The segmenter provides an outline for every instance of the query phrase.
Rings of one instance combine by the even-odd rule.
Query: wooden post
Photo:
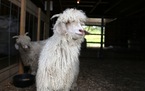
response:
[[[46,33],[46,23],[44,21],[44,27],[43,34],[44,32],[43,36],[43,39],[45,39]]]
[[[104,33],[103,35],[104,27],[104,17],[102,17],[101,20],[101,51],[103,48],[103,37]]]
[[[45,38],[48,38],[49,37],[50,25],[50,20],[49,22],[50,16],[50,0],[46,0],[47,2],[47,8],[46,12],[47,18],[47,22],[44,23],[46,23],[45,30]],[[47,29],[47,30],[46,31],[46,29]]]
[[[26,0],[21,0],[21,8],[20,21],[20,35],[26,34],[25,33],[25,25],[26,11]]]
[[[37,41],[41,40],[40,39],[40,31],[41,19],[41,8],[38,8],[38,23],[37,27],[38,25],[37,30]]]
[[[99,52],[99,58],[101,58],[102,60],[103,55],[103,51],[102,53],[103,49],[103,37],[104,25],[104,17],[102,17],[101,20],[101,44]]]
[[[26,0],[21,0],[21,8],[20,21],[20,35],[21,35],[25,34],[25,25],[26,11]],[[21,60],[19,60],[19,74],[23,74],[24,72],[23,66]]]

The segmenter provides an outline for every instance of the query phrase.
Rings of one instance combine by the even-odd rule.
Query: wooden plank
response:
[[[8,0],[19,7],[21,7],[21,0]]]
[[[14,64],[12,65],[11,65],[5,68],[0,70],[0,74],[3,73],[3,72],[8,70],[14,67],[18,66],[18,64]]]
[[[31,14],[37,17],[38,17],[38,7],[33,3],[29,0],[27,0],[26,5],[27,11]]]
[[[12,79],[10,78],[14,76],[12,75],[15,75],[18,71],[18,64],[14,64],[1,70],[0,71],[0,75],[1,73],[0,78],[0,84],[7,80],[8,79]]]

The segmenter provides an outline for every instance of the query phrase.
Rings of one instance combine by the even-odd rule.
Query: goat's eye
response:
[[[80,24],[83,26],[86,24],[82,23]]]
[[[66,24],[69,24],[71,22],[67,21]]]

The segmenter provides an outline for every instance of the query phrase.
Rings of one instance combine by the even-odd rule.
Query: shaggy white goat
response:
[[[86,18],[86,16],[84,12],[80,10],[74,9],[66,9],[63,13],[55,15],[51,18],[57,17],[59,17],[58,18],[53,28],[54,34],[53,36],[46,40],[46,44],[44,45],[42,50],[40,54],[38,68],[36,79],[37,91],[69,91],[73,89],[75,85],[79,71],[79,58],[78,60],[79,52],[80,48],[84,38],[85,32],[82,27],[81,24],[83,24],[85,22]]]
[[[26,33],[26,34],[12,37],[15,38],[16,38],[15,48],[18,50],[19,50],[22,61],[25,67],[26,66],[30,66],[31,72],[31,74],[36,75],[37,70],[38,66],[38,61],[39,55],[43,45],[45,44],[45,40],[43,41],[34,41],[36,42],[31,41],[30,37],[26,35],[28,34]]]

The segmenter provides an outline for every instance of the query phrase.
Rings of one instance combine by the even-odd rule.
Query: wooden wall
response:
[[[18,16],[18,21],[20,20],[19,24],[16,25],[21,25],[17,27],[18,31],[14,34],[8,33],[12,30],[11,28],[7,34],[9,39],[8,39],[8,43],[7,43],[6,47],[7,47],[7,45],[14,48],[14,44],[14,41],[10,41],[15,39],[12,39],[12,36],[19,35],[19,34],[23,34],[28,31],[32,31],[32,32],[36,31],[37,32],[32,35],[36,36],[36,40],[40,40],[45,39],[49,37],[49,16],[46,15],[49,14],[49,11],[47,11],[47,14],[46,14],[40,10],[42,9],[40,8],[35,5],[29,0],[0,0],[0,6],[1,4],[0,12],[0,16],[7,16],[12,17],[10,16],[16,17],[17,14]],[[11,82],[13,76],[19,72],[20,74],[20,69],[22,65],[20,64],[18,64],[19,58],[19,56],[18,55],[13,58],[12,56],[15,54],[10,51],[13,51],[9,48],[7,48],[9,50],[4,50],[7,54],[8,55],[3,57],[3,54],[0,54],[0,89],[2,85],[7,82]],[[25,29],[30,29],[32,28],[27,28],[28,22],[27,24],[26,19],[27,15],[26,12],[30,13],[28,14],[35,17],[36,17],[37,22],[35,22],[35,28],[32,29],[34,30],[27,30]],[[15,8],[18,10],[14,12],[12,11],[14,7]],[[1,37],[2,37],[1,39],[5,39],[6,36],[2,35]],[[32,22],[29,22],[29,25],[32,25]],[[1,42],[0,40],[0,44],[2,45],[3,41]],[[7,44],[9,43],[13,43],[12,45]],[[3,48],[0,45],[0,47],[2,50]],[[9,23],[8,26],[10,27]],[[28,18],[31,19],[31,17]],[[2,29],[1,26],[0,29]],[[2,36],[4,36],[3,38]],[[40,34],[41,33],[43,34]]]
[[[145,45],[145,38],[144,33],[145,29],[144,20],[145,18],[143,17],[127,17],[129,18],[124,18],[118,19],[112,22],[106,24],[105,33],[105,46],[110,46],[123,47],[127,48],[140,49],[145,49],[144,47]]]
[[[0,88],[3,88],[1,86],[3,86],[7,84],[11,83],[12,79],[12,77],[18,73],[18,64],[14,64],[12,65],[7,67],[1,70],[0,69]]]

